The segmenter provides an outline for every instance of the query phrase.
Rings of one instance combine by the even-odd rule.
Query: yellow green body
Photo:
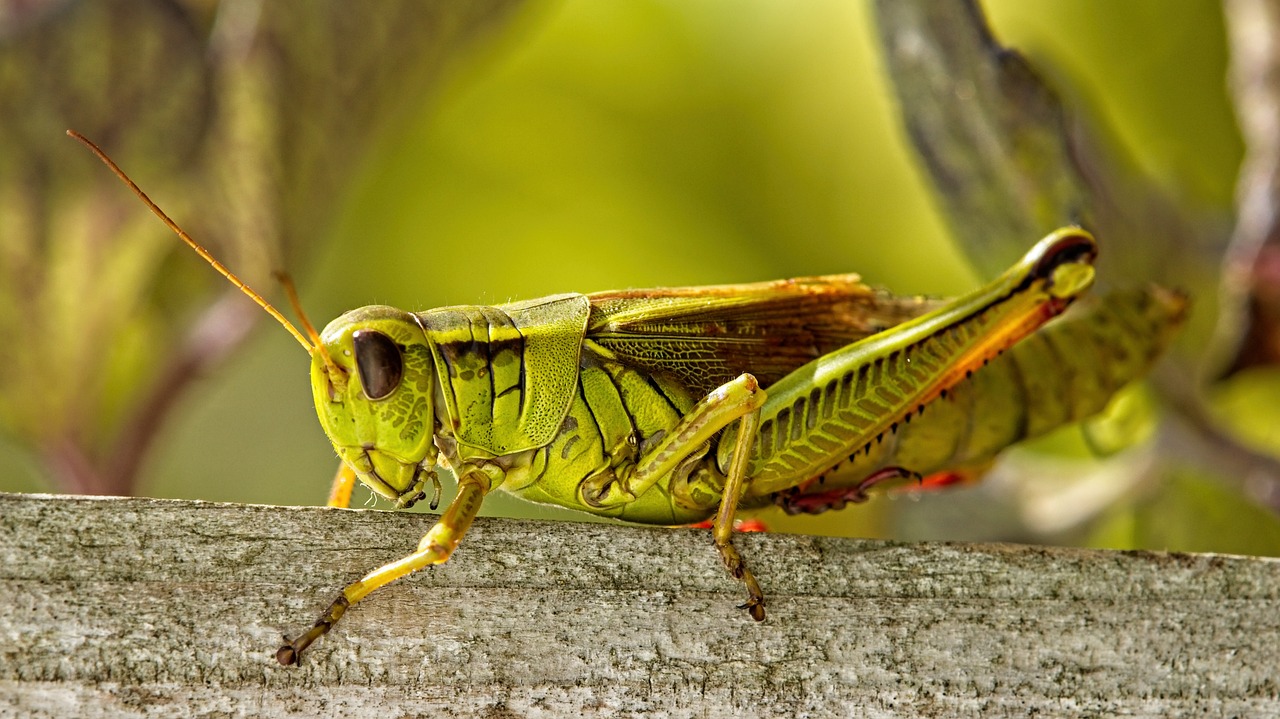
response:
[[[1151,300],[1150,291],[1117,297],[1097,312],[1020,348],[1013,344],[1058,313],[1091,284],[1092,239],[1079,230],[1064,230],[1040,244],[1004,276],[970,295],[947,304],[892,298],[866,289],[852,275],[724,287],[562,295],[494,307],[461,306],[416,313],[375,306],[348,312],[326,327],[321,339],[341,366],[354,362],[353,334],[371,330],[390,336],[404,358],[402,379],[390,395],[371,401],[358,381],[349,382],[342,397],[332,397],[325,364],[317,357],[312,366],[317,412],[338,453],[375,492],[406,505],[419,498],[438,460],[451,466],[482,465],[497,469],[497,487],[530,500],[643,523],[682,524],[705,520],[719,507],[738,425],[721,428],[702,446],[686,447],[674,469],[623,501],[592,501],[589,490],[623,482],[647,450],[674,430],[702,397],[742,373],[756,376],[765,394],[744,480],[743,501],[754,504],[822,478],[824,487],[854,482],[888,465],[922,473],[982,463],[1012,443],[1099,410],[1111,393],[1143,371],[1177,325],[1181,305]],[[1145,346],[1156,349],[1127,354],[1129,361],[1116,365],[1088,352]],[[1055,337],[1075,333],[1083,342],[1053,353]],[[1030,391],[1033,386],[1061,384],[1066,373],[1068,392]],[[1075,404],[1061,411],[1064,394]],[[976,379],[965,379],[990,361]]]

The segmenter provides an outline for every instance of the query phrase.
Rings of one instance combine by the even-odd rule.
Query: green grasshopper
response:
[[[1181,322],[1185,300],[1157,288],[1115,294],[1091,314],[1037,331],[1091,287],[1097,244],[1082,228],[1059,229],[1035,245],[1021,261],[986,286],[950,302],[903,301],[866,289],[853,274],[729,286],[558,295],[497,306],[454,306],[416,313],[375,305],[347,312],[317,334],[302,312],[290,282],[284,283],[305,334],[182,231],[103,152],[83,137],[69,131],[109,166],[170,229],[290,331],[311,356],[311,379],[317,414],[341,461],[329,504],[347,507],[355,480],[402,508],[425,498],[428,484],[439,494],[438,466],[450,467],[457,479],[457,495],[414,552],[347,585],[309,630],[278,649],[277,660],[287,666],[368,593],[421,568],[445,562],[457,547],[490,490],[502,489],[530,500],[639,523],[679,526],[712,518],[713,542],[726,568],[747,590],[746,611],[759,622],[765,617],[763,592],[731,541],[737,508],[775,503],[792,512],[816,512],[861,500],[872,486],[942,470],[978,467],[1013,442],[1095,413],[1117,388],[1145,372]]]

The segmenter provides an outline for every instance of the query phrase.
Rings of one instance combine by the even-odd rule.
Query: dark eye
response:
[[[388,336],[377,331],[369,330],[357,330],[352,336],[357,367],[365,395],[372,400],[379,400],[388,396],[399,386],[403,373],[403,362],[399,348]]]

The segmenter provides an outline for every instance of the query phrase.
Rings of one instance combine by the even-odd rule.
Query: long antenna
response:
[[[314,346],[305,336],[262,296],[249,287],[202,246],[195,241],[171,219],[94,143],[76,131],[68,129],[66,134],[82,143],[92,152],[121,180],[128,186],[161,221],[218,272],[262,308],[291,333],[310,355],[320,347],[318,340]],[[304,324],[311,325],[303,318]]]
[[[334,361],[322,342],[318,332],[307,317],[303,309],[295,286],[290,275],[284,271],[276,271],[275,275],[278,282],[282,285],[288,299],[304,330],[321,356],[327,370],[330,381],[338,389],[344,389],[346,373]]]

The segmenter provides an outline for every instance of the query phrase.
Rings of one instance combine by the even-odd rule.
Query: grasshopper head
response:
[[[361,480],[376,493],[406,508],[424,496],[424,459],[434,458],[434,364],[422,330],[411,314],[386,306],[370,306],[348,312],[331,322],[319,337],[324,350],[314,352],[311,367],[313,394],[319,419],[339,456],[353,468]]]
[[[372,306],[349,312],[331,323],[322,334],[317,334],[303,312],[291,280],[283,273],[278,275],[304,327],[305,334],[287,320],[272,304],[242,281],[168,217],[100,148],[80,134],[68,129],[68,135],[81,142],[114,172],[167,227],[217,271],[283,326],[312,357],[311,373],[315,402],[320,421],[339,455],[352,467],[363,482],[379,494],[406,508],[424,495],[424,460],[434,460],[433,363],[423,330],[412,315],[390,307]]]

